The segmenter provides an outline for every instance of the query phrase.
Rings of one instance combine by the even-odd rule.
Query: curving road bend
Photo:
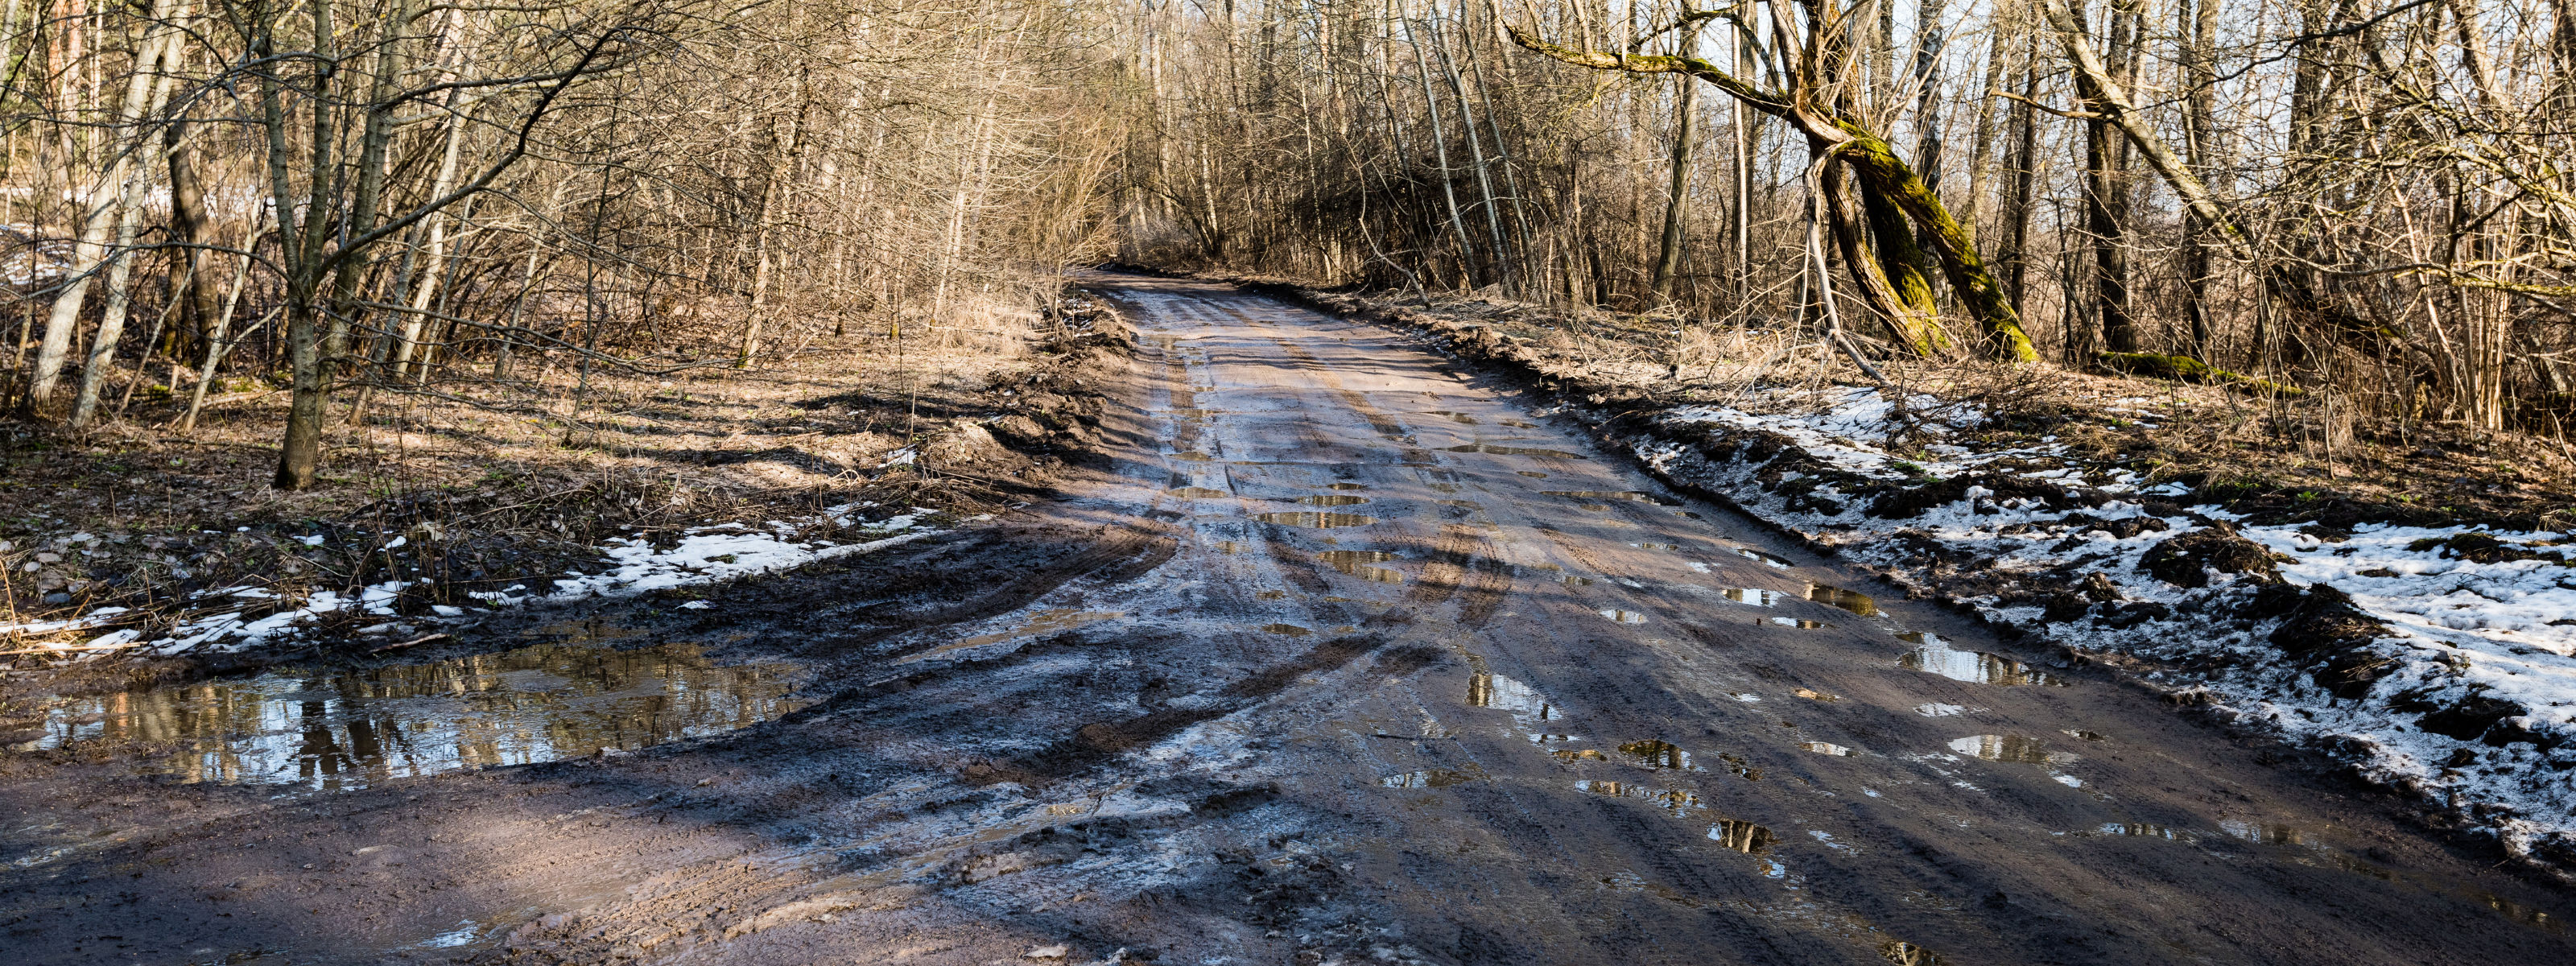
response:
[[[2318,777],[2092,673],[2038,666],[1954,616],[1914,602],[1869,600],[1869,585],[1717,508],[1674,497],[1492,383],[1401,336],[1206,283],[1105,275],[1090,279],[1140,330],[1134,357],[1086,375],[1115,384],[1096,439],[1107,460],[1011,518],[715,595],[708,611],[626,616],[630,643],[689,640],[736,660],[795,661],[811,671],[812,706],[775,722],[626,755],[399,781],[302,799],[244,787],[147,788],[88,806],[116,836],[0,876],[0,916],[13,962],[130,962],[133,949],[189,950],[172,962],[1281,963],[2547,963],[2576,961],[2575,900],[2400,823],[2388,797]],[[0,788],[0,806],[41,811],[79,787],[54,778]]]

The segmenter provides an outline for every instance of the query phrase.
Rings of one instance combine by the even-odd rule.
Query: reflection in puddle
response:
[[[1335,495],[1313,495],[1300,498],[1297,502],[1304,505],[1321,506],[1343,506],[1369,503],[1369,498],[1337,494]]]
[[[1890,939],[1880,945],[1878,951],[1882,959],[1897,966],[1938,966],[1942,959],[1938,954],[1915,944]]]
[[[1620,745],[1617,750],[1632,764],[1656,770],[1671,769],[1697,772],[1705,770],[1691,764],[1690,754],[1669,743],[1658,740],[1644,740]]]
[[[1495,708],[1507,711],[1526,727],[1529,723],[1556,720],[1564,717],[1563,711],[1528,685],[1502,675],[1486,674],[1472,674],[1466,703],[1470,706]]]
[[[1986,760],[2041,765],[2059,764],[2074,760],[2073,755],[2047,752],[2040,740],[2016,735],[2000,735],[1988,734],[1965,737],[1953,740],[1948,745],[1953,751]]]
[[[1445,447],[1441,451],[1463,453],[1482,453],[1500,455],[1514,455],[1561,459],[1585,459],[1582,455],[1569,452],[1535,448],[1511,447],[1488,444],[1468,444],[1459,446]]]
[[[1961,705],[1941,703],[1925,703],[1914,707],[1915,712],[1928,717],[1954,716],[1969,713],[1974,710]]]
[[[1247,545],[1239,542],[1228,540],[1215,541],[1214,547],[1220,552],[1227,554],[1238,554],[1247,549]]]
[[[1374,518],[1359,515],[1323,512],[1285,512],[1258,514],[1255,519],[1268,523],[1313,528],[1339,528],[1363,526],[1376,522]]]
[[[1646,622],[1646,616],[1640,613],[1616,609],[1602,609],[1598,612],[1603,616],[1624,624],[1641,624]]]
[[[1794,695],[1802,698],[1824,702],[1833,702],[1838,700],[1838,695],[1816,691],[1805,687],[1801,687],[1793,691]]]
[[[951,651],[1037,636],[1123,616],[1123,612],[1097,611],[1084,611],[1077,609],[1048,609],[1034,612],[1029,623],[1009,630],[967,638],[894,662],[907,663],[943,654]]]
[[[1776,568],[1786,569],[1793,566],[1792,562],[1782,557],[1761,550],[1746,548],[1736,548],[1735,552],[1742,556]]]
[[[1384,777],[1380,783],[1383,787],[1408,789],[1413,788],[1443,788],[1472,781],[1483,780],[1487,775],[1473,763],[1458,769],[1428,769]]]
[[[1608,761],[1608,756],[1596,749],[1551,750],[1549,754],[1559,762],[1569,764],[1579,761],[1591,760],[1596,761]]]
[[[733,730],[775,718],[802,705],[787,697],[804,673],[788,664],[717,665],[692,644],[670,644],[630,651],[562,644],[545,644],[502,653],[355,671],[272,670],[254,677],[77,699],[56,709],[36,747],[58,748],[69,742],[147,742],[163,750],[136,759],[138,773],[175,776],[175,781],[296,785],[326,791],[362,788],[389,778],[427,775],[470,766],[497,766],[551,761]]]
[[[1807,629],[1827,628],[1833,626],[1828,623],[1811,620],[1782,617],[1771,617],[1763,620],[1774,625]]]
[[[1264,632],[1292,637],[1304,637],[1313,633],[1311,629],[1297,625],[1282,623],[1272,623],[1260,627]]]
[[[1834,756],[1853,756],[1856,752],[1845,746],[1824,742],[1803,742],[1800,746],[1810,752]]]
[[[1919,646],[1899,658],[1899,665],[1906,668],[1930,672],[1958,681],[2006,686],[2025,685],[2065,686],[2070,682],[2011,659],[1981,652],[1952,650],[1945,639],[1926,632],[1908,632],[1897,636],[1902,640]]]
[[[1666,543],[1632,543],[1631,546],[1649,550],[1670,551],[1677,551],[1681,549],[1678,545]]]
[[[1592,586],[1595,582],[1592,578],[1577,576],[1567,576],[1560,579],[1561,583],[1571,586]]]
[[[2064,729],[2062,733],[2082,740],[2098,742],[2106,740],[2106,736],[2089,730],[2077,729]]]
[[[1527,736],[1533,744],[1545,745],[1583,740],[1581,736],[1567,734],[1533,733]]]
[[[1321,552],[1318,556],[1339,572],[1374,582],[1387,583],[1403,583],[1402,573],[1389,569],[1365,566],[1365,564],[1394,559],[1397,554],[1381,551],[1363,551],[1337,550]]]
[[[1747,760],[1737,755],[1729,753],[1722,753],[1717,756],[1721,763],[1721,770],[1756,782],[1762,778],[1759,770],[1749,765]]]
[[[1807,595],[1809,600],[1846,610],[1862,617],[1872,616],[1877,613],[1873,599],[1867,595],[1827,585],[1810,583]]]
[[[1725,588],[1720,591],[1724,597],[1731,601],[1762,606],[1773,606],[1786,596],[1783,592],[1750,588]]]
[[[1656,788],[1633,782],[1585,780],[1574,783],[1578,791],[1607,797],[1640,799],[1650,801],[1679,817],[1684,817],[1703,808],[1696,794],[1684,789]]]
[[[1368,484],[1345,482],[1330,483],[1328,488],[1340,491],[1367,490]]]
[[[1233,495],[1225,491],[1202,487],[1183,487],[1166,491],[1172,495],[1194,499],[1206,499],[1225,498]]]
[[[1211,461],[1215,458],[1209,454],[1198,452],[1178,452],[1170,454],[1171,458],[1187,461],[1200,462]]]
[[[1531,478],[1544,479],[1549,475],[1543,472],[1531,471],[1515,471],[1520,475]]]
[[[1707,834],[1708,839],[1719,842],[1725,848],[1750,855],[1761,855],[1779,840],[1765,827],[1746,821],[1734,819],[1724,819],[1711,826]]]
[[[1642,502],[1666,506],[1675,506],[1680,504],[1638,491],[1541,491],[1545,495],[1580,499],[1619,500]]]
[[[2111,836],[2156,838],[2193,844],[2198,841],[2197,836],[2182,830],[2158,825],[2138,823],[2105,823],[2092,832],[2076,832],[2080,836]]]

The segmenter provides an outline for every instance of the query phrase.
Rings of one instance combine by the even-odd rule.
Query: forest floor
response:
[[[1692,408],[1472,349],[1505,344],[1453,321],[1331,316],[1209,281],[1101,275],[1086,280],[1121,314],[959,397],[971,425],[853,461],[877,488],[935,472],[987,490],[938,511],[925,489],[839,491],[629,537],[604,524],[584,557],[443,601],[407,599],[386,570],[329,572],[347,606],[241,615],[305,630],[259,638],[196,617],[153,626],[51,632],[67,642],[133,632],[136,647],[22,663],[8,685],[37,711],[0,758],[0,920],[12,956],[34,962],[343,963],[1655,963],[1687,958],[1759,963],[2557,961],[2576,951],[2576,898],[2488,817],[2386,792],[2333,749],[2249,719],[2231,695],[2158,677],[2175,665],[2049,632],[1940,581],[2008,574],[2077,592],[2087,621],[2166,602],[2121,570],[2114,602],[2081,597],[2090,581],[1959,559],[1881,560],[1880,544],[1937,559],[1979,520],[2096,545],[2160,512],[2170,534],[2225,531],[2210,510],[2127,505],[2104,487],[2169,486],[2044,452],[1979,463],[1968,410],[1807,378]],[[401,553],[443,515],[320,535],[295,517],[275,535]],[[1913,504],[1931,543],[1878,531],[1864,504]],[[104,691],[104,671],[167,661],[160,687]],[[1895,457],[1851,433],[1897,422],[1923,434]],[[220,675],[209,653],[235,649],[269,666]]]
[[[20,685],[55,694],[192,678],[276,661],[380,648],[513,604],[652,592],[681,604],[690,585],[790,566],[848,545],[948,524],[1028,498],[1063,464],[1047,441],[1083,431],[1097,394],[1063,373],[1102,344],[1119,344],[1114,321],[1077,301],[1059,320],[1007,309],[976,321],[1006,328],[911,339],[898,355],[881,335],[818,338],[760,368],[713,366],[654,376],[523,359],[511,378],[441,382],[435,393],[372,394],[359,419],[348,418],[355,391],[339,394],[326,437],[321,486],[298,493],[270,488],[287,395],[259,377],[221,379],[193,431],[174,431],[187,393],[145,392],[120,417],[84,434],[29,420],[0,423],[0,705],[0,742],[38,712]]]

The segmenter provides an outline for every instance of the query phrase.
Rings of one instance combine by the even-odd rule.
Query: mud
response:
[[[555,760],[376,776],[338,791],[141,775],[176,749],[96,734],[0,759],[0,921],[12,962],[1521,963],[2556,962],[2576,952],[2567,893],[2499,870],[2491,847],[2424,834],[2388,798],[2234,741],[2150,694],[2004,641],[1756,534],[1752,522],[1664,492],[1575,432],[1534,421],[1521,386],[1471,375],[1410,337],[1192,281],[1100,278],[1144,338],[1083,377],[1113,387],[1086,457],[1047,500],[942,537],[709,593],[703,610],[638,601],[599,615],[632,635],[587,643],[637,655],[694,645],[694,661],[790,683],[779,717]],[[496,621],[398,661],[310,671],[341,676],[509,655],[555,616]],[[1366,514],[1267,511],[1324,492],[1366,494]]]

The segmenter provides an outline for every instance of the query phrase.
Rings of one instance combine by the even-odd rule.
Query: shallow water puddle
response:
[[[2070,682],[2009,658],[1982,652],[1952,650],[1945,639],[1926,632],[1909,632],[1897,635],[1900,639],[1919,646],[1899,658],[1900,667],[1938,674],[1957,681],[2005,686],[2022,685],[2067,686]]]
[[[1212,461],[1214,457],[1208,454],[1199,452],[1178,452],[1169,454],[1171,458],[1187,461],[1198,462]]]
[[[1825,742],[1811,742],[1801,743],[1800,747],[1810,752],[1832,756],[1855,756],[1856,752],[1848,747]]]
[[[1541,472],[1523,470],[1525,471],[1516,471],[1518,475],[1531,478],[1542,479],[1547,478],[1548,474]]]
[[[1949,742],[1948,746],[1952,751],[1986,760],[2047,766],[2073,760],[2074,756],[2046,751],[2041,740],[2015,735],[1986,734],[1964,737]]]
[[[1367,484],[1347,482],[1337,482],[1328,485],[1329,489],[1340,491],[1365,490],[1369,488]]]
[[[1420,788],[1441,788],[1486,779],[1486,774],[1479,768],[1470,764],[1460,769],[1426,769],[1384,777],[1379,781],[1382,787],[1405,789]]]
[[[1595,582],[1592,578],[1570,575],[1560,578],[1560,582],[1568,586],[1592,586]]]
[[[1624,624],[1643,624],[1648,620],[1645,614],[1617,609],[1604,608],[1598,611],[1602,616]]]
[[[1756,623],[1767,623],[1772,625],[1805,629],[1816,629],[1833,627],[1829,623],[1805,619],[1782,617],[1759,618]]]
[[[1821,702],[1834,702],[1839,700],[1839,696],[1833,694],[1816,691],[1809,688],[1801,687],[1794,690],[1793,694],[1798,697]]]
[[[1370,498],[1346,495],[1334,494],[1332,495],[1312,495],[1300,498],[1296,502],[1304,505],[1321,506],[1344,506],[1370,503]]]
[[[1736,548],[1735,552],[1739,555],[1775,568],[1786,569],[1793,566],[1792,562],[1780,556],[1756,549],[1744,548]]]
[[[1525,683],[1501,675],[1491,674],[1471,674],[1466,702],[1468,706],[1497,708],[1510,713],[1525,730],[1531,723],[1563,719],[1564,710]]]
[[[1262,522],[1300,527],[1326,529],[1365,526],[1377,522],[1375,518],[1360,515],[1325,512],[1281,512],[1258,514],[1253,517]]]
[[[1535,448],[1512,447],[1489,444],[1467,444],[1441,448],[1445,452],[1468,453],[1481,453],[1499,455],[1516,455],[1560,459],[1586,459],[1582,455],[1569,452]]]
[[[1690,753],[1662,740],[1644,740],[1618,745],[1618,750],[1628,763],[1655,770],[1676,770],[1698,772],[1706,770],[1691,763]]]
[[[1724,588],[1720,590],[1724,597],[1731,601],[1759,606],[1774,606],[1787,595],[1783,592],[1750,588]]]
[[[1583,780],[1575,782],[1576,790],[1605,797],[1638,799],[1650,801],[1680,818],[1704,809],[1696,793],[1682,789],[1652,787],[1632,782]]]
[[[1725,848],[1750,855],[1761,855],[1779,840],[1767,827],[1736,819],[1723,819],[1710,827],[1706,838],[1718,842]]]
[[[177,781],[295,785],[326,791],[362,788],[385,779],[433,774],[464,767],[524,764],[585,756],[604,748],[630,750],[681,738],[717,734],[775,718],[804,705],[789,696],[806,672],[791,664],[718,665],[690,643],[626,651],[565,644],[543,644],[507,652],[364,670],[318,671],[274,670],[248,678],[85,698],[56,709],[37,748],[91,741],[146,742],[168,749],[137,759],[137,772],[174,776]]]
[[[1234,495],[1225,491],[1211,488],[1199,487],[1182,487],[1165,491],[1169,494],[1189,499],[1213,499],[1226,498]]]
[[[1863,617],[1874,616],[1877,612],[1873,598],[1867,595],[1827,585],[1810,583],[1806,599],[1842,609]]]
[[[1365,564],[1395,559],[1397,555],[1390,552],[1374,551],[1336,550],[1321,552],[1317,556],[1339,572],[1373,582],[1388,583],[1402,583],[1404,579],[1402,573],[1389,569],[1365,566]]]
[[[1036,610],[1028,623],[1007,630],[965,638],[896,660],[893,664],[906,664],[937,657],[961,650],[1041,636],[1123,616],[1125,612],[1105,611],[1085,611],[1075,608]]]

